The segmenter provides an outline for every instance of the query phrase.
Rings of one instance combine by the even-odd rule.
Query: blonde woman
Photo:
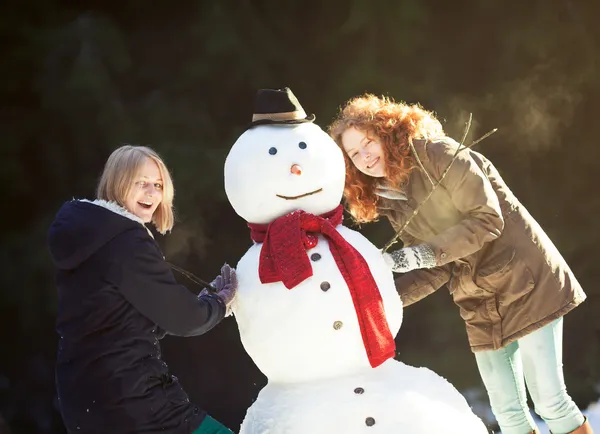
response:
[[[347,101],[328,131],[344,152],[347,170],[344,196],[351,215],[359,222],[371,222],[384,215],[396,230],[400,229],[421,205],[401,236],[405,247],[384,255],[391,269],[400,274],[395,283],[405,306],[417,302],[446,284],[465,322],[468,338],[495,415],[504,434],[526,434],[538,430],[527,408],[526,385],[532,397],[536,412],[546,421],[552,432],[585,434],[593,432],[581,412],[567,393],[562,371],[562,317],[585,300],[585,294],[564,260],[541,228],[508,188],[491,162],[479,153],[469,150],[461,151],[439,186],[426,202],[430,192],[452,160],[459,145],[444,134],[442,126],[432,113],[419,106],[397,103],[388,98],[367,94]],[[426,172],[420,166],[417,155]]]
[[[203,294],[198,297],[176,282],[159,248],[145,224],[151,222],[163,235],[173,227],[173,183],[165,164],[155,152],[147,147],[123,146],[112,153],[107,161],[97,189],[97,200],[75,200],[64,203],[49,230],[49,248],[57,268],[58,301],[57,330],[60,337],[56,367],[56,378],[60,410],[68,432],[81,434],[156,433],[227,433],[231,432],[189,401],[177,378],[171,375],[161,356],[159,341],[166,333],[183,336],[199,335],[208,331],[222,320],[235,295],[237,284],[234,271],[225,265],[213,284],[219,291],[215,294]]]

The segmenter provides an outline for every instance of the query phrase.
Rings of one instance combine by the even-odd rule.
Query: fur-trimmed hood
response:
[[[137,229],[141,226],[145,228],[143,221],[114,202],[110,202],[102,200],[72,200],[64,204],[59,211],[48,232],[48,245],[53,260],[59,269],[74,269],[87,259],[108,242],[120,233],[132,229]]]

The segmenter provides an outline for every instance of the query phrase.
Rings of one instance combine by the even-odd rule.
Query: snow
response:
[[[270,433],[304,434],[309,433],[337,433],[352,434],[367,433],[374,429],[379,433],[410,433],[487,434],[487,430],[481,420],[474,416],[466,401],[449,382],[426,368],[415,368],[391,359],[375,369],[367,368],[352,374],[313,381],[307,381],[294,384],[269,383],[260,393],[256,401],[249,410],[239,434]]]
[[[225,191],[231,205],[239,216],[248,222],[259,224],[269,223],[277,218],[299,209],[317,215],[330,211],[342,201],[345,178],[345,169],[342,151],[323,130],[314,124],[306,123],[294,126],[258,126],[244,132],[233,145],[225,161],[224,174],[224,183]],[[301,175],[297,175],[292,171],[293,166],[301,167]],[[292,201],[288,198],[303,196]],[[319,190],[318,194],[305,194]],[[305,146],[299,147],[302,142]]]

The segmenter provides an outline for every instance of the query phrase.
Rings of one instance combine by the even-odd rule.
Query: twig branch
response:
[[[209,283],[199,278],[193,274],[169,262],[166,263],[174,270],[177,271],[186,277],[193,282],[207,289],[211,292],[216,292],[216,288],[215,288]]]
[[[470,114],[469,119],[466,123],[465,130],[461,142],[452,159],[442,173],[439,180],[435,183],[432,180],[430,176],[424,168],[411,143],[411,148],[416,158],[418,163],[432,184],[433,186],[424,201],[419,204],[414,210],[412,214],[405,222],[392,238],[385,245],[382,251],[385,253],[400,237],[410,222],[418,213],[422,205],[429,200],[433,193],[443,180],[449,171],[451,166],[458,156],[459,153],[474,146],[497,131],[497,128],[494,129],[488,132],[467,146],[464,146],[464,142],[468,134],[468,132],[471,126],[472,118],[472,114]]]
[[[466,123],[464,133],[460,143],[461,147],[463,146],[469,131],[472,123],[472,112],[471,114],[470,112],[468,121]]]
[[[417,153],[413,143],[412,139],[409,139],[408,141],[410,145],[412,151],[418,164],[423,171],[426,175],[432,186],[436,185],[435,184],[431,177],[423,165]]]

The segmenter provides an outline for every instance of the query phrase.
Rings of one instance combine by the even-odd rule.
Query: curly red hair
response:
[[[342,134],[348,129],[353,127],[377,138],[382,146],[385,157],[385,182],[400,189],[408,180],[411,171],[417,168],[409,146],[413,139],[430,139],[444,136],[443,127],[432,112],[426,110],[417,104],[409,105],[384,96],[379,97],[371,94],[364,95],[350,99],[340,110],[336,118],[328,128],[329,134],[343,151]],[[375,221],[379,216],[377,209],[379,197],[375,193],[375,188],[382,180],[366,175],[359,171],[344,151],[346,173],[344,196],[350,213],[357,223]]]

